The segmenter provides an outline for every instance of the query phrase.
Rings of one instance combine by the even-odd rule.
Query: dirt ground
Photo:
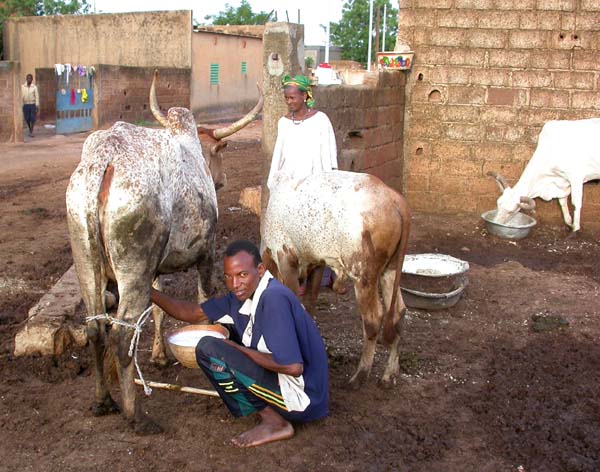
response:
[[[227,440],[252,426],[252,419],[233,420],[218,399],[157,390],[148,398],[139,390],[142,407],[165,428],[162,435],[136,437],[120,415],[97,418],[90,413],[94,382],[88,350],[75,350],[60,358],[13,358],[14,336],[31,306],[49,289],[72,263],[66,227],[64,196],[69,176],[77,164],[85,134],[62,138],[42,131],[22,145],[0,145],[0,384],[0,470],[41,471],[285,470],[304,471],[600,471],[600,303],[599,226],[584,220],[581,235],[570,239],[565,228],[538,225],[527,239],[514,243],[489,236],[477,215],[453,216],[414,215],[409,253],[440,252],[469,261],[469,289],[454,308],[438,311],[409,310],[401,347],[401,378],[388,390],[377,385],[387,354],[380,345],[371,379],[359,392],[346,387],[360,356],[361,328],[352,293],[337,295],[325,289],[314,315],[329,350],[331,401],[329,418],[298,428],[294,439],[249,450],[233,448]],[[220,208],[219,255],[229,240],[242,237],[258,241],[258,219],[237,205],[240,188],[260,183],[260,123],[256,123],[230,141],[226,161],[229,187],[219,193]],[[160,371],[149,363],[150,330],[146,331],[141,365],[147,379],[207,388],[200,372],[174,365]],[[192,272],[166,277],[167,291],[192,300],[194,296]],[[216,291],[225,289],[219,277],[221,257],[214,274]]]

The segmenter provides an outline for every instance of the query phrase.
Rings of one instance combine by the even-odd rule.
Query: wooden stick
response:
[[[149,387],[169,390],[208,396],[218,397],[219,395],[216,391],[196,388],[165,383],[156,382],[150,381],[146,381],[146,383]],[[135,384],[139,385],[143,385],[141,379],[135,378]]]

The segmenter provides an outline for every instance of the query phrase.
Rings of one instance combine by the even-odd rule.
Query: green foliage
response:
[[[305,67],[308,68],[313,68],[314,64],[314,58],[310,56],[308,56],[304,58],[305,62]]]
[[[273,12],[269,13],[262,11],[258,13],[254,13],[250,5],[247,0],[243,0],[238,8],[236,8],[227,3],[225,5],[225,10],[221,11],[216,15],[206,15],[204,20],[211,21],[213,25],[261,25],[266,23]]]
[[[87,13],[89,9],[89,5],[86,0],[71,0],[67,1],[61,0],[4,0],[0,2],[0,58],[3,58],[3,28],[5,20],[10,17],[56,15],[76,14],[80,13],[83,14]]]
[[[334,45],[342,47],[342,59],[358,61],[364,65],[367,65],[368,45],[369,9],[369,0],[348,0],[344,5],[340,22],[331,24],[331,40]],[[380,40],[380,48],[382,44],[383,24],[383,6],[387,4],[386,15],[386,49],[391,50],[395,45],[398,28],[398,9],[393,7],[390,0],[375,0],[373,5],[372,62],[374,61],[376,50],[375,35],[377,8],[381,9]]]

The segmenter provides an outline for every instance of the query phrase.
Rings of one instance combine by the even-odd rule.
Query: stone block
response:
[[[466,46],[473,48],[498,49],[503,49],[507,47],[508,41],[508,32],[505,30],[477,29],[479,30],[471,30],[466,34],[465,41]]]
[[[510,107],[487,106],[483,107],[479,110],[479,118],[482,122],[491,123],[501,123],[512,124],[518,122],[519,118],[520,110]]]
[[[582,11],[589,12],[600,12],[600,0],[581,0],[580,3],[580,7]]]
[[[591,51],[575,50],[572,52],[573,58],[573,70],[587,70],[596,71],[598,67],[598,59],[599,55],[597,51]]]
[[[569,108],[569,92],[564,90],[548,90],[532,89],[530,93],[530,103],[532,107],[555,108]]]
[[[597,111],[600,107],[600,98],[597,92],[573,92],[571,96],[571,107],[578,109],[593,109]]]
[[[563,69],[568,70],[570,66],[571,51],[553,50],[545,50],[543,51],[535,51],[531,54],[530,59],[529,67],[539,69]]]
[[[527,93],[525,90],[512,88],[503,88],[489,87],[487,91],[486,103],[489,105],[516,106],[524,103],[527,99]]]
[[[527,49],[531,50],[548,48],[550,41],[550,35],[553,33],[538,31],[522,31],[516,30],[510,32],[508,38],[508,48],[515,49]]]
[[[568,72],[556,71],[552,73],[553,79],[553,87],[559,88],[585,90],[594,90],[596,86],[596,74],[592,72]]]
[[[512,85],[516,88],[534,88],[532,87],[543,88],[550,87],[552,84],[552,72],[544,70],[526,71],[512,71]]]
[[[454,47],[464,47],[468,46],[467,35],[467,30],[456,28],[437,28],[429,31],[428,44],[435,46]]]
[[[430,176],[426,174],[413,174],[409,165],[405,178],[405,190],[410,191],[415,191],[424,192],[430,190]]]
[[[577,4],[577,0],[538,0],[537,5],[538,10],[546,10],[569,11],[575,11]]]
[[[410,208],[414,211],[429,213],[436,213],[440,211],[440,199],[439,195],[431,192],[417,190],[417,191],[408,190],[404,194],[408,201]]]
[[[478,121],[481,107],[476,107],[469,105],[447,105],[440,108],[440,112],[439,114],[441,121],[448,122],[473,122]]]
[[[533,51],[524,49],[522,50],[510,50],[493,50],[489,51],[489,66],[493,68],[506,68],[510,69],[515,68],[525,68],[530,67]]]
[[[437,23],[439,27],[458,28],[466,28],[470,29],[478,27],[477,26],[482,12],[452,9],[438,16]],[[434,22],[429,24],[435,24]]]
[[[473,85],[494,86],[509,86],[511,78],[511,70],[499,68],[487,69],[474,69],[470,69],[469,83]]]
[[[445,160],[448,159],[467,159],[471,157],[473,146],[469,143],[465,143],[454,141],[445,141],[439,140],[431,145],[431,156],[435,159]]]
[[[478,105],[485,103],[486,92],[487,88],[482,86],[475,85],[459,86],[448,86],[448,103],[451,104]]]
[[[439,210],[444,213],[474,213],[477,209],[477,200],[473,198],[471,193],[467,192],[462,194],[446,193],[442,194],[440,200],[441,205]]]
[[[454,3],[455,8],[469,10],[490,10],[494,8],[495,4],[494,0],[456,0]]]

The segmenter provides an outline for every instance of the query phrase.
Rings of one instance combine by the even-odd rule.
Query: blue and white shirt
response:
[[[322,338],[314,322],[293,293],[274,278],[267,270],[261,279],[253,297],[242,303],[231,293],[223,297],[210,299],[200,306],[211,321],[229,325],[232,339],[250,348],[266,353],[272,354],[274,361],[282,365],[297,363],[303,364],[303,375],[296,377],[278,373],[281,392],[288,410],[303,413],[298,416],[297,421],[309,421],[328,415],[328,379],[327,356]]]

